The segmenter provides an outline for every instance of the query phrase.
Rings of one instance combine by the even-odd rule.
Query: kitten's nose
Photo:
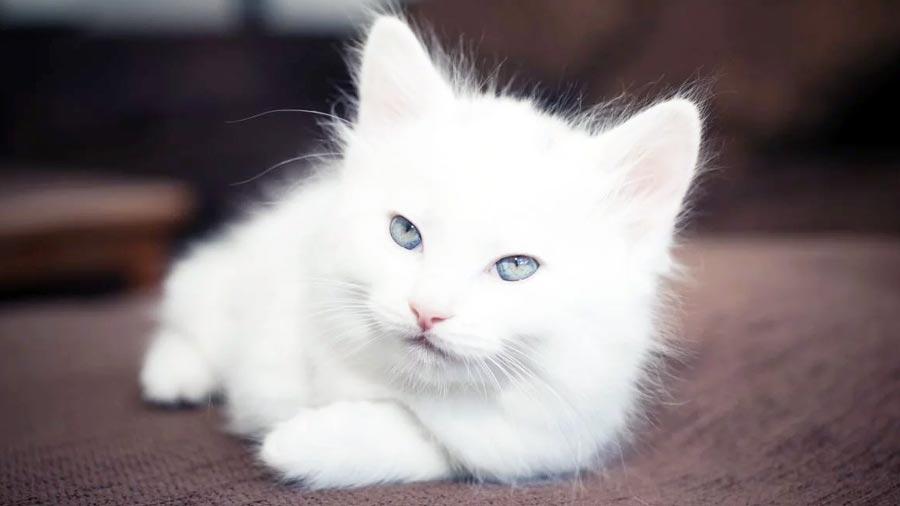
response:
[[[409,306],[417,321],[418,325],[422,331],[426,331],[432,328],[436,324],[449,318],[451,316],[441,315],[434,311],[417,308],[414,304],[410,303]]]

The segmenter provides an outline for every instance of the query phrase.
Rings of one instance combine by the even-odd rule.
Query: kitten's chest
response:
[[[380,399],[385,399],[394,397],[390,389],[381,383],[374,380],[357,367],[353,367],[331,353],[315,352],[309,354],[305,366],[306,377],[310,386],[308,404],[314,406],[326,405],[333,402]]]

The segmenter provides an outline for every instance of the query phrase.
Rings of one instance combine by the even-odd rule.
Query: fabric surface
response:
[[[900,505],[900,242],[893,239],[823,238],[815,239],[739,239],[693,242],[681,254],[692,274],[680,289],[684,299],[678,312],[685,356],[671,366],[666,397],[651,405],[649,419],[633,443],[603,473],[571,480],[510,487],[491,484],[441,483],[384,486],[358,490],[312,492],[281,484],[253,461],[251,446],[222,432],[219,409],[159,410],[141,404],[136,381],[139,360],[151,322],[149,301],[133,300],[30,304],[0,308],[0,504],[126,504],[130,505],[251,504],[381,505],[390,504],[613,504],[617,505],[846,504]]]

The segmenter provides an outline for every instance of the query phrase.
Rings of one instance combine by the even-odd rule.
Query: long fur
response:
[[[466,477],[512,483],[597,469],[620,449],[653,381],[657,358],[671,349],[664,337],[665,283],[676,269],[670,253],[682,205],[699,163],[701,113],[684,92],[627,115],[609,107],[568,114],[540,109],[530,97],[513,96],[492,79],[478,80],[466,65],[431,46],[430,53],[402,19],[382,15],[354,54],[355,81],[361,96],[352,119],[329,118],[333,136],[313,174],[285,188],[272,202],[212,240],[201,244],[175,266],[166,283],[159,324],[141,373],[144,396],[154,402],[204,402],[210,395],[223,394],[232,431],[260,439],[259,459],[285,477],[318,489]],[[514,282],[501,280],[493,263],[508,255],[532,255],[541,265],[530,278]],[[423,244],[410,251],[396,244],[389,234],[389,221],[398,214],[410,219],[420,230]],[[410,306],[426,307],[447,318],[428,330],[419,329]],[[422,335],[434,346],[423,349]]]

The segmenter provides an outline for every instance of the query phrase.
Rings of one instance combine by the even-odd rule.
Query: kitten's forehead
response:
[[[509,99],[481,99],[461,100],[451,109],[437,113],[408,131],[398,139],[406,146],[404,160],[397,168],[402,177],[432,189],[437,194],[452,192],[456,195],[467,194],[472,198],[485,197],[496,207],[509,203],[513,205],[538,197],[547,198],[550,192],[573,183],[584,183],[583,167],[588,163],[583,148],[587,136],[570,128],[560,120],[541,113],[528,103]]]

